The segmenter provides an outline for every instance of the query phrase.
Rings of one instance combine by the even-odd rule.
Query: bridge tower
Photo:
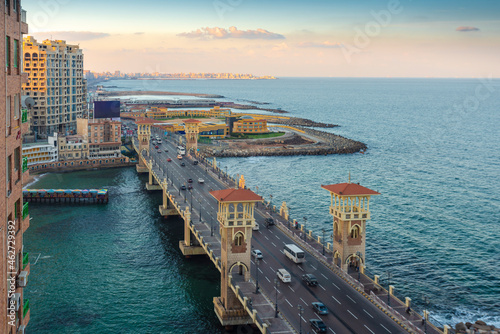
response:
[[[211,191],[210,193],[218,202],[218,209],[217,218],[220,225],[221,245],[221,297],[214,298],[214,308],[217,315],[223,326],[228,326],[244,324],[251,320],[232,289],[230,280],[232,276],[232,286],[248,280],[250,276],[251,250],[252,228],[255,224],[254,211],[255,203],[263,201],[262,197],[247,189],[237,189],[231,188],[227,189]]]
[[[186,137],[186,151],[188,152],[192,149],[194,154],[195,153],[197,152],[197,145],[199,130],[200,121],[193,119],[189,119],[185,121],[184,121]]]
[[[137,131],[139,144],[138,148],[139,148],[138,156],[139,154],[139,163],[136,167],[138,173],[143,173],[148,172],[148,168],[144,163],[140,156],[144,149],[149,155],[151,128],[153,122],[145,118],[136,121],[138,127]]]
[[[329,185],[322,185],[321,187],[329,191],[331,196],[330,214],[333,216],[333,239],[334,263],[340,266],[343,270],[347,271],[349,266],[358,267],[365,266],[366,221],[370,219],[369,203],[371,195],[379,195],[379,193],[355,183],[348,182],[344,183]]]

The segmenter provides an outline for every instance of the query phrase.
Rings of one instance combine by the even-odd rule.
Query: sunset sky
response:
[[[316,77],[500,77],[500,0],[463,1],[459,0],[430,1],[426,0],[354,1],[325,0],[295,1],[231,0],[145,1],[47,0],[43,1],[23,1],[23,7],[27,12],[30,34],[41,40],[48,38],[65,40],[79,45],[85,52],[85,70],[135,72],[229,72],[262,75]]]

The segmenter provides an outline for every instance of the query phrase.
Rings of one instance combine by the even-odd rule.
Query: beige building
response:
[[[89,147],[89,159],[121,157],[121,122],[107,119],[79,119],[77,122],[78,126],[77,133],[87,139]]]
[[[80,135],[74,135],[72,136],[61,136],[58,138],[59,160],[60,161],[74,160],[87,159],[89,158],[89,145],[84,137]]]
[[[27,143],[23,144],[22,151],[22,155],[27,161],[27,165],[31,165],[41,163],[46,163],[51,162],[58,161],[58,142],[57,133],[55,133],[54,136],[49,136],[47,142],[40,142],[25,144]]]
[[[24,37],[23,46],[24,71],[28,73],[28,82],[22,85],[26,95],[31,96],[35,101],[35,106],[29,111],[31,117],[30,130],[36,133],[41,138],[45,138],[55,132],[67,134],[76,134],[76,119],[80,117],[87,109],[85,83],[83,79],[83,54],[78,45],[70,45],[61,40],[46,40],[39,44],[32,36]]]
[[[29,226],[29,214],[28,203],[23,202],[22,190],[23,184],[28,181],[29,174],[27,165],[22,157],[22,135],[27,132],[28,128],[27,118],[22,115],[21,104],[22,86],[27,80],[26,74],[22,72],[21,58],[22,52],[21,48],[23,35],[28,33],[28,26],[26,22],[26,12],[21,9],[20,0],[0,1],[1,12],[5,23],[1,24],[2,37],[0,57],[5,69],[0,72],[0,104],[1,108],[0,117],[0,168],[3,172],[0,175],[0,179],[3,189],[0,195],[0,252],[1,256],[0,261],[0,293],[0,333],[5,334],[23,333],[30,319],[29,299],[25,299],[24,290],[29,280],[30,265],[29,256],[25,251],[23,241],[23,235]]]

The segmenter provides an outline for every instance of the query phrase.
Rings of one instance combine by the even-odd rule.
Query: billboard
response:
[[[120,101],[94,101],[94,118],[119,118],[120,116]]]

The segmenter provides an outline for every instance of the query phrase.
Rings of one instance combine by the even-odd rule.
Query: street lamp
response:
[[[390,279],[392,275],[390,271],[387,271],[388,288],[388,306],[390,306]]]
[[[190,203],[191,201],[190,210],[192,213],[193,202],[192,189],[189,189],[191,199]]]
[[[325,231],[326,233],[325,229],[322,229],[322,254],[325,255],[325,249],[324,245]]]
[[[422,321],[425,327],[424,326],[425,332],[425,334],[427,334],[427,318],[426,320],[427,311],[425,311],[423,316]],[[430,301],[429,296],[428,298],[425,294],[423,297],[423,299],[427,306],[429,305]]]
[[[258,294],[259,292],[259,279],[258,281],[259,275],[258,277],[259,271],[259,264],[260,260],[257,258],[255,259],[256,267],[256,287],[255,294]]]
[[[302,306],[299,303],[298,307],[299,315],[299,334],[302,334],[301,327],[302,315],[304,310]]]
[[[304,221],[304,241],[306,241],[306,225],[307,219],[304,215],[303,219]]]
[[[214,219],[213,217],[213,213],[212,211],[211,226],[211,236],[214,236],[214,230],[213,223]]]
[[[276,291],[275,300],[275,318],[279,317],[278,316],[279,311],[278,310],[278,299],[277,301],[278,293],[279,281],[276,277],[274,280],[275,284],[275,293]]]
[[[270,200],[269,205],[270,209],[269,207],[271,217],[272,215],[272,201],[273,195],[270,195]]]

